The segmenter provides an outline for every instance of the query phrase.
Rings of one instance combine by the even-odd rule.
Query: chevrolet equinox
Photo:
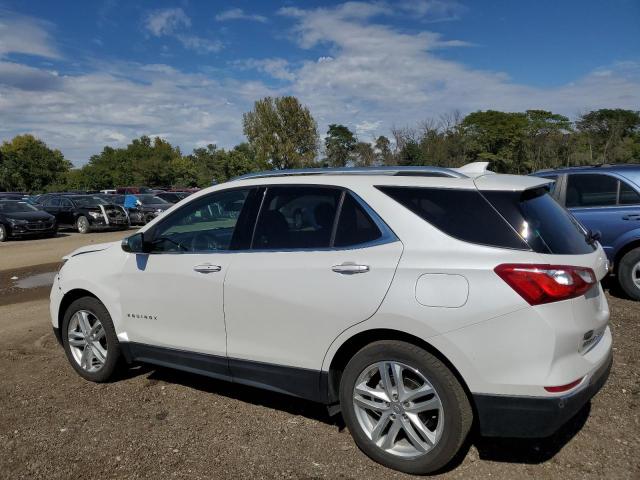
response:
[[[609,269],[606,256],[598,241],[549,195],[549,178],[494,174],[478,163],[455,169],[431,167],[398,167],[359,169],[312,169],[251,174],[195,193],[120,243],[89,245],[69,254],[50,291],[53,328],[73,368],[87,381],[106,382],[123,363],[143,362],[192,372],[325,403],[332,413],[341,413],[359,449],[379,463],[404,472],[422,474],[441,469],[458,452],[474,421],[481,436],[548,437],[570,418],[604,385],[611,367],[612,337],[608,326],[609,310],[600,282]]]

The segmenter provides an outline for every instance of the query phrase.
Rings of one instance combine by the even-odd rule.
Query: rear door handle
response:
[[[628,214],[630,215],[625,215],[621,218],[624,220],[640,220],[640,214]]]
[[[364,265],[351,263],[345,263],[338,265],[334,265],[331,270],[337,273],[350,275],[352,274],[367,273],[370,269],[368,265]]]
[[[200,273],[210,273],[217,272],[221,271],[221,266],[217,265],[209,264],[201,264],[193,267],[193,270]]]

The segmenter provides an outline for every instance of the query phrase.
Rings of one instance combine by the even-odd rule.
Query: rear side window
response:
[[[463,241],[497,247],[519,249],[528,249],[527,245],[516,233],[513,229],[482,196],[477,190],[423,188],[405,187],[376,187],[380,190],[443,232],[451,236]]]
[[[618,184],[617,178],[608,175],[598,174],[570,174],[568,178],[566,197],[565,203],[568,208],[579,207],[585,207],[608,206],[616,205],[617,200]]]
[[[338,205],[342,193],[340,189],[316,187],[270,187],[267,191],[261,210],[255,232],[252,248],[257,249],[289,249],[326,248],[330,246]]]
[[[490,191],[482,193],[529,245],[535,251],[539,253],[564,254],[585,254],[594,251],[595,245],[589,242],[584,230],[570,213],[557,203],[547,192],[545,187],[518,192]]]
[[[382,235],[380,230],[369,216],[351,194],[346,194],[341,209],[333,246],[338,247],[344,247],[367,243],[379,239]]]

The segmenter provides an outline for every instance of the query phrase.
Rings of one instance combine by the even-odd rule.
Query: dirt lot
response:
[[[377,465],[359,452],[339,419],[330,419],[321,406],[284,396],[163,369],[144,367],[133,368],[116,382],[98,385],[86,382],[74,373],[54,338],[49,324],[47,275],[62,255],[82,244],[114,240],[124,235],[120,232],[81,236],[74,234],[52,240],[9,242],[0,246],[0,478],[14,479],[27,478],[67,479],[76,477],[221,479],[226,478],[326,478],[381,479],[406,477]],[[640,478],[640,305],[613,295],[609,295],[615,346],[615,364],[608,384],[592,402],[554,437],[544,440],[527,441],[482,439],[473,434],[461,457],[441,476],[445,478]],[[25,281],[28,288],[19,288],[12,276]]]

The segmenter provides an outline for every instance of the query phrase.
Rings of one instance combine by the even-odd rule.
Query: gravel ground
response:
[[[50,329],[46,287],[21,296],[10,282],[12,276],[36,274],[50,270],[50,266],[27,265],[13,265],[0,274],[0,374],[0,479],[67,479],[76,477],[222,479],[230,478],[361,479],[410,478],[372,462],[358,450],[339,418],[330,418],[320,405],[247,387],[242,387],[170,370],[145,367],[131,368],[117,382],[95,385],[79,378],[68,364]],[[442,476],[446,478],[640,478],[640,377],[639,344],[640,304],[620,298],[609,293],[615,347],[613,372],[604,390],[555,436],[544,440],[483,439],[472,433],[464,451]],[[0,266],[11,248],[0,247]],[[105,241],[98,237],[109,234],[97,234],[90,240]],[[56,261],[47,257],[43,263]]]

